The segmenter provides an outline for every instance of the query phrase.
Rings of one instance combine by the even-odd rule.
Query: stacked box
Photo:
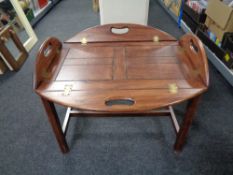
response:
[[[219,0],[212,0],[208,2],[208,6],[206,11],[207,17],[205,23],[209,30],[214,33],[219,40],[222,41],[225,32],[233,32],[233,8],[231,7],[230,7]]]

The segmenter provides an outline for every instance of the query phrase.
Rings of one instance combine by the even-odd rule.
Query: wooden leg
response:
[[[55,107],[53,103],[49,101],[42,98],[41,98],[46,112],[48,117],[53,130],[56,137],[58,143],[62,152],[65,153],[69,152],[69,148],[65,138],[64,132],[63,134],[62,129],[60,123]]]
[[[175,150],[177,151],[181,151],[183,147],[186,137],[188,133],[188,131],[192,123],[197,107],[199,101],[201,96],[197,96],[190,100],[189,100],[186,111],[182,124],[178,133],[177,134],[176,141],[174,147]]]

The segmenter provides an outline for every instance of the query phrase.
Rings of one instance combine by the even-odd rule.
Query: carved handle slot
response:
[[[134,100],[130,98],[116,98],[114,99],[109,99],[105,101],[105,105],[107,106],[111,106],[109,107],[117,105],[122,105],[131,106],[135,104],[135,100]]]
[[[58,61],[60,57],[60,53],[62,48],[62,44],[57,38],[51,37],[50,37],[42,44],[38,52],[36,62],[36,68],[34,76],[34,88],[38,87],[39,83],[44,80],[48,80],[51,78],[52,72],[56,70],[56,64]]]
[[[120,28],[116,27],[112,27],[111,30],[112,33],[115,34],[121,35],[125,34],[129,32],[129,28],[127,27],[122,27]]]

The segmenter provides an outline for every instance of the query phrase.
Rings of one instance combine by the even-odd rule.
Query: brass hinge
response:
[[[81,45],[87,45],[88,42],[86,38],[84,36],[81,40]]]
[[[73,85],[65,85],[64,88],[63,95],[65,96],[69,96],[71,91],[72,91]]]
[[[174,82],[173,84],[169,84],[168,87],[170,93],[172,94],[176,94],[178,92],[178,88],[176,84]]]
[[[159,36],[154,36],[153,38],[153,42],[159,43]]]

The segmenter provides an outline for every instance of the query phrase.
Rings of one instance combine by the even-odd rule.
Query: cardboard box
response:
[[[181,6],[182,0],[164,0],[164,2],[165,6],[166,6],[177,16],[179,16]]]
[[[222,41],[224,33],[227,32],[233,32],[233,8],[228,6],[220,1],[221,0],[212,0],[208,2],[208,6],[206,11],[207,17],[205,23],[209,30],[215,34],[220,41]]]

